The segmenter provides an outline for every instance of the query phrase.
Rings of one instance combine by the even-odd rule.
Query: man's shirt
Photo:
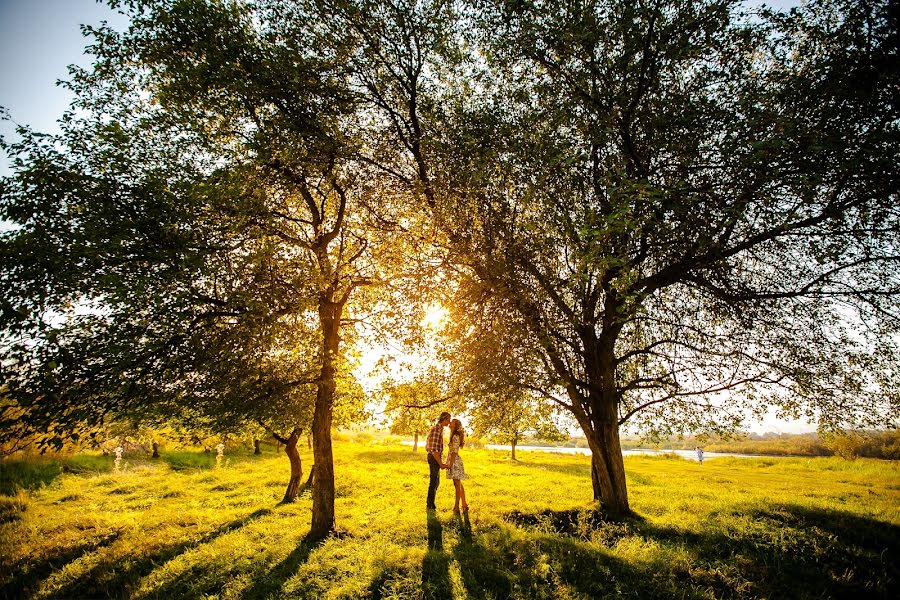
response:
[[[443,426],[439,423],[432,427],[427,436],[425,449],[427,453],[437,452],[439,456],[442,455],[443,447]]]

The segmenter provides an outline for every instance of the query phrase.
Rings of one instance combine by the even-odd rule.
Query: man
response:
[[[442,459],[443,445],[443,428],[448,426],[451,420],[451,415],[446,412],[442,412],[437,422],[431,429],[428,434],[426,441],[426,450],[430,473],[430,479],[427,500],[427,510],[436,510],[435,497],[440,478],[440,470],[447,467],[445,466]]]

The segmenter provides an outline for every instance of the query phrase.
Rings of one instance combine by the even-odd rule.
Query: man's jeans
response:
[[[427,500],[427,509],[436,509],[435,498],[440,479],[440,465],[430,452],[427,457],[430,471],[430,479]]]

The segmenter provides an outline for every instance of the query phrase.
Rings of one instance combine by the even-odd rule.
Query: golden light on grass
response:
[[[604,520],[593,513],[588,456],[526,452],[512,465],[506,452],[467,447],[466,460],[472,509],[466,520],[452,515],[452,486],[440,483],[435,517],[430,523],[424,508],[428,472],[422,452],[414,453],[390,436],[377,443],[363,433],[334,435],[339,535],[310,550],[301,545],[310,524],[311,496],[305,493],[295,504],[278,505],[286,480],[286,459],[271,446],[259,457],[249,449],[225,451],[232,463],[215,469],[215,453],[174,450],[155,462],[138,454],[125,456],[132,466],[115,474],[111,457],[83,454],[66,460],[69,469],[45,473],[47,460],[40,458],[0,463],[0,474],[25,486],[0,497],[0,597],[115,597],[324,598],[339,600],[367,597],[414,598],[596,598],[620,594],[649,599],[743,597],[820,598],[845,590],[861,597],[893,597],[896,568],[888,559],[897,548],[898,466],[888,460],[821,458],[712,458],[703,465],[674,457],[626,456],[628,484],[639,517],[620,522]],[[313,461],[309,449],[300,448],[305,465]]]

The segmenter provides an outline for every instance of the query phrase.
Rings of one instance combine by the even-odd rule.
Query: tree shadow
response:
[[[443,527],[434,510],[426,510],[428,545],[428,550],[422,560],[422,572],[421,589],[424,598],[442,599],[452,597],[452,590],[449,573],[450,556],[444,551],[443,532]]]
[[[671,565],[663,578],[645,569],[619,564],[609,557],[603,560],[587,557],[587,562],[606,569],[621,590],[647,597],[659,597],[680,590],[709,590],[717,597],[865,598],[892,598],[900,596],[900,569],[896,560],[900,545],[900,526],[836,510],[815,509],[796,505],[774,505],[769,507],[736,507],[731,513],[739,519],[710,522],[704,529],[690,530],[657,525],[639,517],[611,521],[592,511],[543,511],[534,514],[510,513],[505,518],[518,526],[547,536],[544,544],[582,544],[600,550],[613,547],[622,539],[631,537],[658,542],[664,548],[687,551],[693,556],[688,565]],[[599,593],[576,579],[578,571],[557,568],[561,580],[588,594]],[[566,552],[584,559],[586,551],[569,548]],[[647,582],[659,581],[648,587]]]
[[[771,597],[823,598],[900,598],[900,526],[833,509],[819,509],[796,505],[776,505],[765,508],[751,507],[733,513],[750,519],[752,526],[742,531],[734,527],[705,531],[699,534],[671,528],[646,525],[643,531],[659,540],[675,540],[685,544],[694,551],[703,562],[711,565],[725,563],[740,565],[740,575],[762,594]]]
[[[659,587],[641,570],[601,549],[570,537],[557,534],[514,535],[506,528],[496,527],[483,532],[473,532],[465,515],[461,520],[459,541],[452,553],[459,565],[463,585],[469,598],[474,600],[500,599],[526,597],[581,597],[600,598],[624,596],[638,598],[674,597],[675,590]],[[702,597],[691,590],[678,590],[679,597],[691,599]]]
[[[19,570],[18,575],[5,582],[0,588],[0,598],[21,598],[31,596],[37,589],[40,583],[48,577],[55,571],[89,553],[113,543],[121,537],[122,531],[115,531],[111,533],[69,548],[56,550],[42,560],[33,564],[25,571]]]
[[[29,490],[37,489],[48,485],[63,473],[63,465],[54,460],[13,460],[0,461],[0,495],[14,495],[19,488]]]
[[[243,517],[224,523],[195,540],[191,540],[161,548],[154,552],[132,558],[117,556],[101,562],[79,577],[54,592],[50,597],[57,598],[107,597],[126,597],[137,586],[141,578],[149,574],[155,569],[187,551],[213,541],[217,538],[240,528],[255,520],[271,513],[271,509],[260,509]]]
[[[422,562],[422,579],[417,590],[405,588],[409,573],[402,568],[385,568],[370,582],[369,591],[373,599],[389,596],[396,597],[398,588],[403,590],[402,597],[447,598],[454,596],[449,572],[451,560],[457,563],[466,596],[473,600],[483,599],[577,597],[603,598],[622,595],[638,598],[680,597],[689,599],[705,597],[701,593],[657,585],[652,577],[642,570],[600,548],[558,533],[523,535],[508,527],[492,524],[481,530],[474,530],[467,513],[455,516],[453,522],[458,532],[457,541],[450,552],[445,551],[442,523],[431,513],[428,517],[428,552]]]
[[[328,538],[319,539],[308,536],[302,540],[300,544],[281,561],[271,569],[257,575],[247,588],[241,592],[241,598],[268,598],[277,594],[282,588],[287,580],[291,578],[308,559],[313,550],[321,546]]]

